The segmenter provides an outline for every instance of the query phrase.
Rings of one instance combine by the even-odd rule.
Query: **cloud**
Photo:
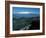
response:
[[[15,14],[31,14],[33,12],[18,12]]]

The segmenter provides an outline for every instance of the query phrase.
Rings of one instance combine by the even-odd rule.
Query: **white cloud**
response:
[[[33,12],[17,12],[17,14],[31,14]]]

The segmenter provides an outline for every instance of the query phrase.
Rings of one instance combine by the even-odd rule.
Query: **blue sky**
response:
[[[31,14],[40,14],[40,8],[30,8],[18,7],[13,7],[12,11],[13,9],[12,13],[13,12],[14,15],[22,17],[25,16],[29,17]]]

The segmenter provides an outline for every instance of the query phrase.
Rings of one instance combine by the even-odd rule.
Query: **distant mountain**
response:
[[[39,14],[13,14],[13,17],[15,17],[19,19],[20,18],[26,18],[37,17],[41,15]]]
[[[31,18],[27,17],[29,18],[26,17],[16,18],[13,17],[14,20],[19,21],[24,21],[29,20],[27,21],[34,20],[40,20],[40,17],[38,16],[34,17],[29,17]]]

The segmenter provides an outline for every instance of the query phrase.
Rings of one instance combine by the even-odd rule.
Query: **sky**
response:
[[[33,14],[40,14],[40,8],[31,8],[19,7],[13,7],[12,11],[15,16],[21,17],[25,16],[23,17],[30,17],[32,13]]]

